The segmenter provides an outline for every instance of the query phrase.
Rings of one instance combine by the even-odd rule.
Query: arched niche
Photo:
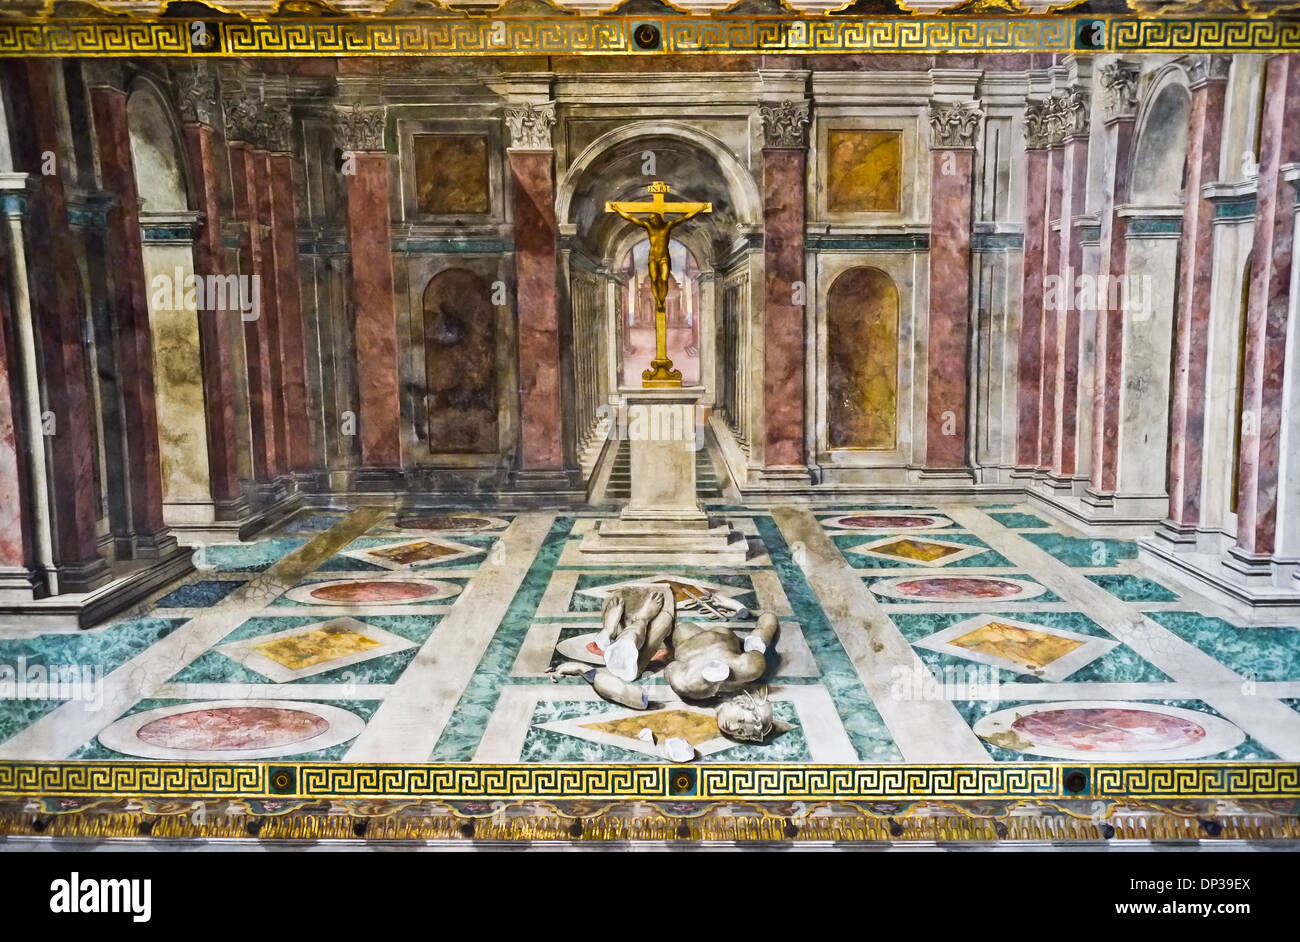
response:
[[[165,523],[175,528],[201,528],[215,519],[210,483],[206,398],[203,383],[202,353],[198,318],[222,316],[207,308],[204,293],[195,289],[193,239],[197,218],[189,204],[186,167],[179,128],[161,92],[151,81],[142,78],[133,83],[127,103],[128,130],[142,231],[142,255],[149,312]]]
[[[1181,76],[1181,70],[1170,70],[1157,83],[1142,114],[1134,147],[1133,164],[1130,189],[1132,203],[1140,205],[1165,206],[1180,203],[1183,199],[1191,101],[1189,90]]]
[[[430,451],[437,454],[493,454],[499,451],[495,312],[490,299],[491,288],[485,278],[467,269],[449,268],[431,278],[422,295],[422,302]]]
[[[827,306],[827,439],[831,449],[893,450],[898,437],[898,354],[900,305],[898,288],[888,274],[876,268],[858,267],[841,273],[830,286]]]

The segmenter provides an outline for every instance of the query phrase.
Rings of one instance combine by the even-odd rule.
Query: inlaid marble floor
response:
[[[302,514],[263,539],[199,550],[196,575],[128,615],[94,630],[26,637],[14,631],[0,635],[0,757],[11,759],[284,759],[351,762],[654,762],[668,737],[686,738],[702,762],[911,762],[1300,760],[1300,633],[1295,625],[1243,628],[1211,603],[1158,581],[1138,565],[1133,542],[1085,537],[1016,504],[829,505],[748,509],[713,502],[750,539],[749,561],[733,568],[592,566],[577,549],[599,514],[444,512],[394,514],[384,507]],[[767,683],[778,726],[766,742],[739,744],[720,736],[711,708],[678,702],[659,677],[651,677],[651,710],[642,714],[602,701],[581,677],[553,681],[548,668],[585,655],[606,592],[619,584],[650,581],[706,589],[781,619]],[[65,681],[61,689],[40,691],[38,682],[51,671]]]

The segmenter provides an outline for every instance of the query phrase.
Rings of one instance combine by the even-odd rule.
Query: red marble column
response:
[[[514,228],[518,330],[521,425],[520,471],[560,472],[563,467],[561,388],[559,370],[558,234],[553,173],[553,150],[540,148],[509,148]]]
[[[244,505],[238,478],[237,438],[239,431],[235,416],[235,378],[229,343],[234,333],[226,329],[230,320],[239,321],[241,311],[201,311],[198,316],[202,354],[211,494],[219,517],[226,518],[239,515]],[[217,160],[217,139],[211,124],[211,110],[200,113],[192,111],[184,126],[185,142],[193,175],[194,206],[205,217],[194,246],[194,272],[200,278],[223,275],[222,217]]]
[[[805,346],[804,306],[793,303],[795,283],[804,281],[804,245],[806,174],[806,150],[802,147],[765,146],[763,152],[764,248],[764,466],[770,469],[807,471],[804,456],[804,368]]]
[[[1295,188],[1282,177],[1281,166],[1300,161],[1300,125],[1291,106],[1300,99],[1300,54],[1269,56],[1266,68],[1252,271],[1248,294],[1243,403],[1243,426],[1239,471],[1237,544],[1230,553],[1249,566],[1258,565],[1272,555],[1275,549],[1281,432],[1294,226]]]
[[[1105,153],[1110,157],[1105,170],[1110,210],[1102,214],[1100,229],[1099,285],[1109,285],[1112,279],[1125,279],[1127,264],[1127,220],[1118,210],[1128,202],[1136,102],[1134,95],[1138,71],[1118,63],[1103,69],[1103,84],[1108,90]],[[1119,407],[1122,377],[1124,317],[1123,304],[1112,307],[1099,300],[1096,323],[1092,458],[1090,489],[1095,495],[1114,494],[1117,480],[1117,446],[1119,434]]]
[[[41,174],[43,154],[61,152],[55,124],[55,105],[48,77],[49,62],[40,59],[7,60],[1,65],[6,85],[14,166],[33,175],[25,251],[27,257],[33,320],[39,335],[47,407],[53,418],[53,434],[48,434],[51,503],[55,536],[55,560],[61,592],[86,592],[109,582],[112,574],[98,547],[93,426],[93,406],[83,340],[84,309],[68,223],[63,178],[58,174]]]
[[[1061,197],[1059,212],[1059,254],[1057,264],[1065,310],[1056,311],[1056,349],[1054,359],[1055,376],[1053,392],[1055,397],[1051,469],[1054,477],[1069,478],[1077,472],[1080,345],[1080,312],[1075,303],[1077,278],[1082,272],[1082,240],[1073,219],[1084,212],[1087,188],[1088,126],[1088,98],[1076,89],[1063,100],[1061,119],[1064,131]]]
[[[244,223],[239,239],[239,265],[241,276],[257,276],[261,282],[259,315],[256,319],[242,321],[246,354],[253,469],[255,479],[265,482],[274,479],[280,472],[280,455],[277,449],[274,428],[273,386],[271,379],[271,351],[266,329],[265,309],[269,292],[264,279],[263,240],[257,212],[258,200],[256,185],[255,155],[247,143],[233,139],[230,144],[231,183],[235,216]]]
[[[931,105],[931,228],[929,258],[929,310],[927,374],[927,432],[926,467],[938,469],[966,467],[967,384],[969,368],[969,327],[973,158],[980,117],[976,103]]]
[[[402,464],[402,446],[395,291],[392,259],[387,154],[366,152],[350,154],[355,172],[347,177],[348,227],[352,258],[352,279],[355,326],[362,464],[368,468],[399,469]]]
[[[286,412],[283,392],[284,352],[281,346],[281,330],[279,320],[279,267],[277,262],[270,165],[270,157],[261,147],[253,153],[253,178],[256,195],[255,212],[258,225],[257,234],[260,239],[261,312],[258,321],[259,340],[267,350],[270,411],[268,435],[274,439],[277,460],[276,474],[283,474],[289,467]]]
[[[1207,353],[1212,294],[1211,287],[1214,266],[1213,203],[1202,195],[1202,185],[1218,181],[1228,57],[1198,56],[1193,76],[1183,216],[1179,249],[1179,283],[1175,316],[1175,356],[1171,380],[1172,392],[1169,467],[1169,529],[1192,532],[1200,520],[1202,469],[1202,442],[1204,438],[1208,360]]]
[[[1025,115],[1026,165],[1020,335],[1018,344],[1017,441],[1017,466],[1023,469],[1038,468],[1040,461],[1043,302],[1048,215],[1048,139],[1044,103],[1028,101]]]
[[[271,202],[271,229],[275,258],[279,348],[282,360],[281,371],[282,399],[286,420],[284,437],[287,471],[304,472],[311,469],[312,461],[307,414],[306,366],[301,299],[301,280],[297,240],[297,222],[293,180],[293,157],[286,153],[273,153],[268,161]]]
[[[162,518],[163,493],[154,381],[154,363],[137,194],[130,143],[125,91],[116,87],[97,85],[90,90],[102,185],[117,198],[108,211],[106,242],[121,373],[122,409],[131,470],[128,481],[133,550],[137,557],[156,557],[176,545]]]
[[[1059,320],[1057,307],[1061,304],[1060,286],[1054,297],[1049,297],[1045,289],[1039,364],[1040,385],[1039,468],[1042,472],[1051,470],[1054,453],[1055,430],[1057,423],[1057,404],[1056,389],[1059,347],[1058,340]],[[1059,266],[1061,235],[1059,227],[1063,192],[1064,150],[1060,140],[1054,140],[1047,157],[1044,251],[1044,282],[1048,276],[1060,277]]]

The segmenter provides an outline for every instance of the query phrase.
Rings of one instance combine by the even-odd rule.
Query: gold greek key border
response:
[[[682,767],[654,765],[362,765],[342,763],[264,763],[230,764],[73,761],[0,763],[0,797],[108,798],[162,796],[181,798],[523,800],[528,799],[682,801],[802,800],[867,801],[1121,798],[1186,798],[1300,799],[1300,766],[1277,763],[1230,763],[1163,765],[1012,764],[973,766],[856,766],[702,765]]]
[[[1244,17],[1180,18],[1099,16],[983,17],[650,17],[608,16],[600,17],[374,19],[345,19],[262,21],[212,21],[205,26],[220,38],[219,51],[207,52],[191,48],[191,21],[0,21],[0,56],[177,56],[186,57],[385,56],[754,54],[1088,52],[1262,52],[1300,49],[1300,20]],[[656,49],[640,49],[632,38],[635,27],[645,24],[657,25],[662,40]],[[1104,25],[1099,46],[1080,45],[1078,36],[1094,33],[1094,24]]]

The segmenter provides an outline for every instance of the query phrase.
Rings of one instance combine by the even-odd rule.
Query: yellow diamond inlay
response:
[[[950,642],[955,646],[1007,659],[1034,668],[1042,668],[1084,645],[1084,641],[1050,634],[1000,622],[992,621]]]
[[[459,550],[449,547],[424,541],[368,551],[370,555],[380,557],[402,564],[407,564],[435,559],[458,554]]]
[[[308,632],[255,645],[254,649],[270,659],[290,670],[299,670],[381,646],[380,642],[347,627],[327,625]]]
[[[905,538],[890,543],[878,546],[872,548],[872,552],[885,554],[913,560],[931,562],[961,552],[961,548],[954,547],[932,542]]]
[[[713,716],[685,710],[671,710],[582,725],[582,728],[635,740],[642,728],[650,728],[654,733],[658,742],[671,737],[683,738],[694,747],[722,735]]]

